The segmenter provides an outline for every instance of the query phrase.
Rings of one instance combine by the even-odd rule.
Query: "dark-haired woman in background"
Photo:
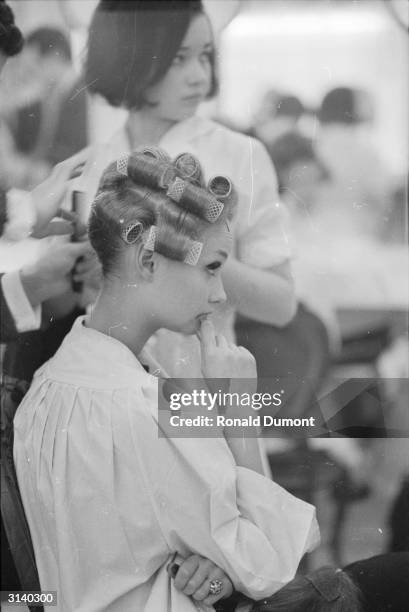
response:
[[[373,142],[374,116],[373,100],[368,92],[350,87],[336,87],[325,95],[317,112],[320,127],[315,144],[320,158],[324,161],[332,179],[321,186],[316,202],[322,231],[327,230],[329,235],[339,235],[377,238],[385,226],[384,218],[390,203],[390,191],[392,183],[392,175],[380,148]]]
[[[58,610],[93,612],[188,612],[212,605],[235,589],[254,600],[270,595],[292,578],[304,553],[318,542],[314,508],[292,496],[263,475],[256,437],[240,439],[226,429],[216,438],[171,438],[158,436],[158,379],[144,370],[143,363],[153,372],[158,367],[145,352],[142,362],[138,358],[148,338],[161,328],[188,335],[200,334],[202,377],[242,379],[246,392],[256,391],[256,371],[254,359],[246,349],[232,345],[216,331],[208,316],[226,299],[221,276],[232,246],[231,226],[236,200],[233,184],[225,176],[216,177],[205,186],[198,162],[190,155],[181,155],[172,164],[163,151],[151,148],[121,158],[106,169],[94,202],[89,227],[90,240],[103,266],[104,286],[90,317],[79,317],[58,352],[38,372],[16,415],[14,454],[19,485],[33,541],[42,590],[58,591]],[[181,556],[181,566],[173,583],[165,568],[175,553]],[[192,580],[182,581],[183,573]]]
[[[214,94],[216,87],[214,39],[210,23],[199,0],[164,2],[130,1],[100,2],[90,25],[86,75],[89,90],[101,95],[113,106],[120,106],[129,110],[128,118],[123,128],[106,144],[96,148],[81,181],[81,189],[85,189],[92,202],[103,167],[122,153],[142,145],[157,144],[174,157],[181,151],[189,151],[200,159],[207,179],[220,172],[231,177],[238,190],[238,213],[233,225],[233,255],[223,272],[229,306],[222,307],[214,319],[217,328],[233,341],[233,309],[252,319],[279,326],[286,325],[295,313],[295,300],[288,259],[289,249],[281,226],[282,212],[278,199],[276,178],[269,158],[261,143],[194,114],[200,103]],[[184,338],[165,331],[156,337],[155,353],[174,376],[183,371],[185,376],[200,376],[199,347],[196,338]]]

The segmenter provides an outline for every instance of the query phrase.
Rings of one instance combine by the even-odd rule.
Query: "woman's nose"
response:
[[[219,276],[216,280],[216,282],[213,287],[209,298],[209,302],[213,304],[221,304],[226,302],[227,298],[221,277]]]
[[[199,58],[192,58],[189,64],[189,68],[187,74],[187,79],[189,83],[194,85],[201,84],[209,80],[210,75],[209,72],[209,68],[207,63],[202,63]]]

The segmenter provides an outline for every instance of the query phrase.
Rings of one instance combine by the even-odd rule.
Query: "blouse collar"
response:
[[[198,116],[193,116],[172,126],[164,135],[161,139],[158,145],[166,150],[172,150],[183,145],[183,144],[203,135],[211,130],[213,126],[213,122]],[[130,151],[130,144],[125,125],[125,123],[114,135],[110,142],[110,148],[117,156],[126,151]]]
[[[159,366],[151,358],[147,351],[143,351],[143,361],[155,375],[148,373],[142,364],[127,346],[118,340],[94,329],[86,326],[87,315],[77,318],[70,332],[65,339],[60,349],[56,354],[47,364],[49,376],[72,383],[108,388],[126,387],[135,385],[156,383],[157,376],[167,377],[163,371],[158,372]]]

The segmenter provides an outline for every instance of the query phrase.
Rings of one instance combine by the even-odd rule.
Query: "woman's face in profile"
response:
[[[157,83],[148,88],[145,92],[145,99],[152,104],[151,113],[161,119],[172,121],[181,121],[188,118],[194,114],[198,106],[205,98],[210,88],[212,67],[211,69],[210,55],[213,50],[213,37],[208,18],[205,14],[200,14],[192,20],[179,49],[166,75]]]
[[[223,267],[232,247],[232,239],[230,231],[224,223],[206,231],[203,237],[203,247],[199,260],[195,266],[165,258],[161,258],[162,264],[158,270],[155,280],[155,314],[161,327],[187,334],[193,334],[198,331],[202,318],[212,314],[218,306],[226,301],[226,297],[221,276]]]

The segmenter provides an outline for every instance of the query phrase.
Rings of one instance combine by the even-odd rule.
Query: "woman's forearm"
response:
[[[225,289],[229,299],[239,313],[254,320],[280,327],[289,324],[296,312],[296,301],[293,283],[288,263],[267,270],[256,268],[231,258],[225,263],[223,278]]]

